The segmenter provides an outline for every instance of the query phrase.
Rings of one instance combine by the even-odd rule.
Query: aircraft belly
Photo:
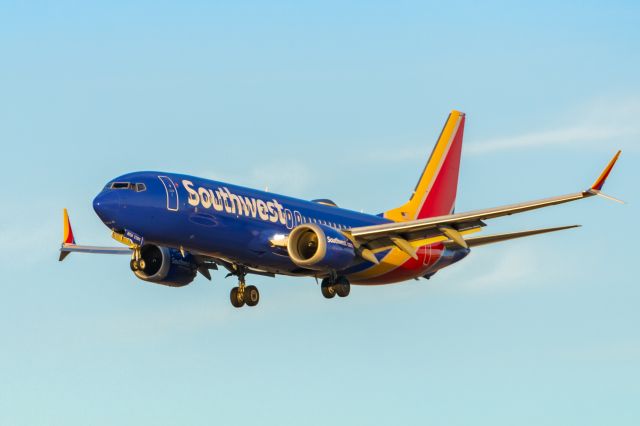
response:
[[[408,256],[400,256],[399,253],[393,253],[393,249],[378,265],[374,265],[369,269],[357,274],[348,277],[352,284],[369,285],[378,285],[398,283],[431,274],[462,259],[468,254],[469,250],[465,249],[454,249],[446,248],[441,241],[427,246],[423,246],[417,249],[418,259],[414,259]]]

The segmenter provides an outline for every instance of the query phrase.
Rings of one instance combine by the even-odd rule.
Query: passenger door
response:
[[[179,202],[177,190],[175,185],[173,181],[169,177],[165,176],[157,176],[163,184],[165,188],[167,197],[167,210],[172,211],[178,211],[179,207]]]

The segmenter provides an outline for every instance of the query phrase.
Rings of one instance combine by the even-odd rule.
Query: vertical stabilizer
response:
[[[454,210],[455,204],[465,120],[465,114],[454,109],[450,114],[419,180],[409,201],[402,206],[385,212],[384,217],[396,221],[405,221],[451,214]]]

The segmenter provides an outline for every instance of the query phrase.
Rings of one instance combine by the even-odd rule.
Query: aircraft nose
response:
[[[115,225],[117,216],[120,210],[121,204],[120,194],[116,191],[112,190],[105,190],[100,193],[94,198],[93,203],[94,210],[96,213],[105,224],[109,226]]]

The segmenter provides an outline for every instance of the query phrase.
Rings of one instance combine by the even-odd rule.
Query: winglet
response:
[[[593,184],[590,189],[592,191],[600,191],[602,188],[605,182],[616,162],[621,153],[620,149],[614,156]]]
[[[67,208],[63,209],[63,224],[64,230],[63,239],[63,243],[68,244],[75,244],[75,240],[68,213]]]
[[[63,211],[63,239],[62,244],[63,246],[69,244],[75,244],[75,240],[73,232],[69,218],[67,209],[65,208]],[[69,254],[71,252],[65,251],[61,251],[60,254],[59,261],[63,261]]]

